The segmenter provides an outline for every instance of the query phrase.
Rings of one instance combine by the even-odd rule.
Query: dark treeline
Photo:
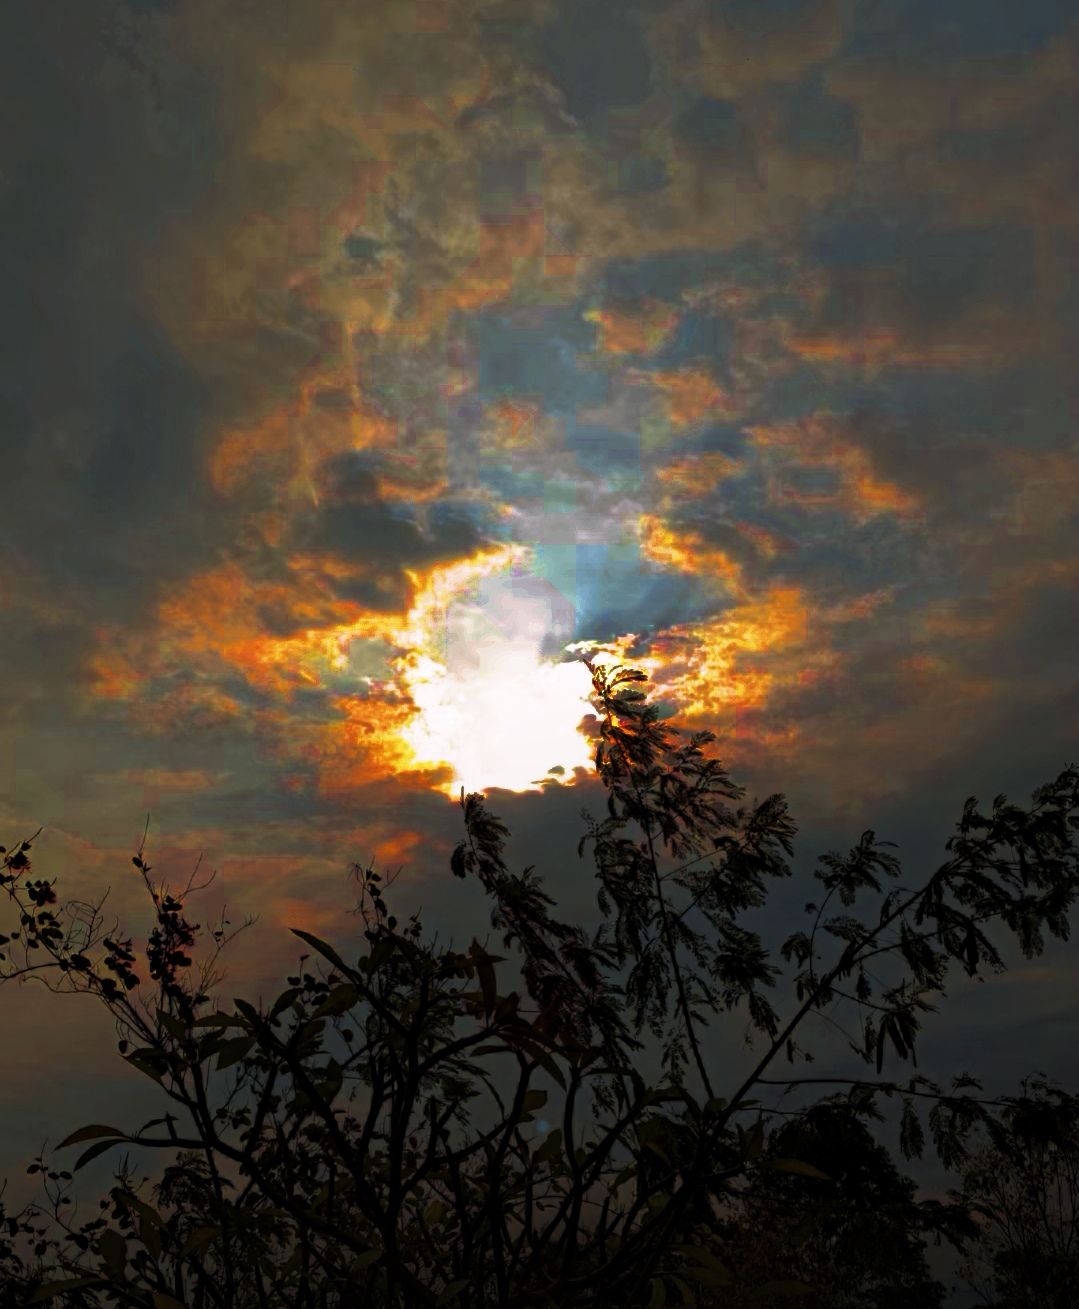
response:
[[[503,857],[508,832],[479,795],[462,796],[464,833],[448,872],[480,881],[505,955],[438,945],[417,917],[399,923],[378,870],[356,866],[363,939],[346,951],[298,930],[308,954],[272,1006],[220,999],[217,959],[230,938],[226,922],[205,931],[187,918],[194,879],[178,892],[154,881],[141,845],[133,861],[153,901],[156,922],[144,947],[105,925],[102,902],[59,905],[55,885],[32,876],[31,838],[2,853],[10,920],[0,924],[0,980],[36,978],[54,990],[92,996],[115,1018],[120,1058],[160,1087],[162,1113],[139,1127],[87,1124],[29,1167],[42,1180],[41,1200],[0,1217],[0,1308],[52,1302],[67,1309],[315,1309],[524,1306],[756,1306],[795,1302],[817,1309],[937,1309],[946,1293],[926,1266],[927,1243],[947,1241],[964,1254],[964,1275],[986,1303],[1009,1309],[1079,1305],[1075,1235],[1079,1141],[1077,1100],[1039,1080],[995,1101],[968,1075],[942,1084],[909,1070],[922,1017],[938,1005],[952,969],[1000,971],[1009,942],[1029,958],[1042,952],[1046,933],[1065,939],[1078,886],[1079,771],[1069,767],[1020,809],[999,795],[987,815],[969,798],[938,869],[911,881],[872,830],[848,852],[821,854],[804,927],[771,949],[746,922],[789,869],[795,827],[782,794],[748,805],[714,753],[713,734],[679,732],[647,697],[639,671],[591,665],[599,727],[595,766],[608,795],[605,815],[587,818],[580,849],[594,860],[602,925],[593,935],[563,920],[532,868],[513,873]],[[742,1011],[755,1039],[750,1069],[733,1079],[700,1040],[710,1014]],[[849,1033],[849,1076],[815,1078],[806,1029],[822,1013]],[[962,1182],[947,1202],[920,1200],[902,1164],[922,1154],[926,1141]],[[114,1151],[114,1182],[90,1221],[70,1220],[75,1172]],[[902,1122],[894,1153],[874,1129],[891,1102]],[[518,969],[520,990],[507,990],[503,965]]]

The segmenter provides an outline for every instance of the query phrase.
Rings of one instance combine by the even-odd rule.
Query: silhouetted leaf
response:
[[[185,1258],[193,1254],[199,1254],[216,1239],[220,1238],[221,1233],[219,1228],[207,1225],[203,1225],[198,1228],[186,1238],[181,1248],[181,1255]]]
[[[256,1044],[256,1038],[252,1036],[243,1036],[224,1041],[219,1047],[216,1068],[220,1071],[232,1066],[244,1058]]]
[[[165,1225],[159,1214],[146,1202],[129,1192],[119,1191],[117,1195],[117,1200],[134,1213],[140,1216],[159,1229],[164,1229]]]
[[[157,1016],[162,1027],[175,1039],[179,1041],[185,1040],[188,1035],[187,1024],[177,1017],[164,1010],[159,1010]]]
[[[123,1138],[113,1140],[103,1141],[92,1146],[80,1156],[73,1166],[72,1171],[78,1171],[85,1165],[105,1152],[121,1142]]]
[[[109,1272],[118,1275],[122,1273],[127,1263],[127,1243],[123,1236],[115,1230],[110,1228],[106,1228],[98,1234],[97,1239],[102,1259]]]
[[[825,1181],[832,1181],[830,1177],[822,1171],[809,1163],[794,1158],[778,1158],[767,1160],[759,1166],[763,1169],[797,1174]]]
[[[112,1137],[125,1137],[125,1133],[112,1127],[93,1124],[79,1129],[60,1142],[57,1148],[62,1149],[74,1144],[93,1139],[107,1136]]]
[[[47,1283],[38,1288],[30,1297],[29,1303],[39,1303],[47,1301],[61,1294],[81,1289],[102,1285],[102,1279],[98,1276],[80,1276]]]
[[[333,989],[313,1013],[314,1018],[338,1016],[351,1010],[358,1002],[361,994],[358,988],[350,984],[344,984]]]
[[[304,941],[343,972],[347,974],[351,971],[334,949],[330,945],[311,934],[299,929],[292,928],[290,931]]]
[[[194,1028],[226,1028],[232,1026],[243,1026],[243,1021],[235,1016],[218,1012],[195,1019],[190,1025]]]

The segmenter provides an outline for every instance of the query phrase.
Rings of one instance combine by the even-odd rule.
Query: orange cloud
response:
[[[802,743],[802,728],[789,712],[780,719],[771,707],[777,692],[796,686],[808,689],[821,679],[834,680],[837,661],[823,633],[811,644],[807,638],[807,608],[799,589],[778,587],[757,599],[746,599],[726,613],[711,620],[673,626],[649,639],[647,654],[626,652],[635,639],[631,634],[591,651],[600,662],[629,663],[647,672],[658,698],[676,703],[680,720],[689,728],[709,728],[721,737],[724,760],[730,765],[794,760]]]
[[[798,549],[797,544],[791,539],[748,522],[740,521],[734,525],[741,534],[749,539],[765,558],[770,559],[780,554],[788,554]]]
[[[841,428],[832,415],[821,413],[796,423],[754,427],[749,429],[758,446],[775,451],[769,483],[769,497],[774,502],[838,507],[861,520],[890,511],[906,517],[920,517],[924,510],[923,499],[905,491],[896,484],[879,478],[867,453],[843,435]],[[833,490],[803,490],[794,483],[793,475],[798,469],[813,467],[834,470],[839,485]]]
[[[649,639],[647,656],[631,655],[628,661],[647,670],[660,695],[673,701],[688,725],[718,731],[727,763],[801,770],[799,762],[809,746],[825,752],[845,738],[831,709],[809,721],[799,709],[803,694],[822,686],[835,685],[842,676],[846,657],[834,651],[832,632],[837,625],[870,620],[894,601],[897,587],[885,587],[828,607],[817,606],[803,588],[779,584],[757,593],[747,584],[742,566],[694,532],[673,528],[647,515],[642,520],[641,551],[653,561],[702,579],[717,580],[734,603],[728,610],[709,619],[673,626]],[[988,693],[984,678],[962,676],[949,663],[948,678],[960,695],[982,701]],[[610,647],[609,654],[623,661],[632,637]],[[778,538],[769,543],[775,552],[791,546]],[[936,639],[947,636],[938,625]],[[923,676],[913,664],[911,676]]]
[[[740,409],[735,399],[722,389],[707,371],[700,369],[682,369],[677,371],[649,373],[632,373],[627,376],[628,381],[654,387],[662,398],[671,427],[683,428],[695,425],[714,415],[731,416]]]
[[[285,489],[299,479],[310,498],[314,468],[327,456],[354,449],[396,450],[399,439],[398,422],[382,413],[377,407],[356,396],[343,406],[319,408],[310,395],[316,388],[308,386],[308,394],[253,421],[232,426],[221,433],[210,458],[209,472],[213,486],[224,495],[232,494],[260,470],[278,475]],[[329,391],[332,377],[323,378],[324,389]]]
[[[479,255],[468,268],[467,280],[499,280],[512,278],[514,259],[537,259],[545,256],[546,238],[542,209],[530,207],[526,212],[484,221],[479,224]]]
[[[331,903],[318,904],[307,898],[290,896],[271,900],[269,904],[271,920],[274,924],[307,932],[320,938],[336,935],[340,930],[343,911],[340,904]]]
[[[701,454],[681,457],[656,470],[655,475],[664,488],[663,505],[664,510],[678,501],[695,499],[708,495],[724,480],[736,473],[742,465],[720,452],[706,452]]]
[[[677,309],[661,302],[645,301],[632,313],[621,313],[613,309],[602,308],[587,311],[584,316],[586,320],[596,322],[600,328],[598,348],[605,353],[648,353],[657,348],[677,324],[679,316]]]
[[[695,531],[672,528],[655,515],[641,514],[639,522],[639,543],[643,555],[654,562],[722,585],[732,590],[740,590],[742,565],[726,552],[706,543],[701,535]]]
[[[538,426],[543,416],[542,402],[530,401],[516,396],[513,400],[505,400],[491,407],[486,416],[493,429],[491,444],[498,450],[528,449],[536,443]]]
[[[373,611],[334,597],[328,579],[346,570],[340,561],[302,555],[291,561],[290,583],[253,580],[234,560],[195,577],[159,602],[153,634],[136,635],[100,628],[100,646],[91,665],[91,695],[128,703],[132,717],[146,730],[163,731],[189,722],[211,723],[240,718],[257,734],[264,750],[282,765],[286,786],[301,790],[309,776],[323,794],[341,797],[392,778],[405,786],[444,787],[452,781],[454,761],[424,756],[415,729],[421,692],[429,681],[445,678],[443,643],[448,609],[482,578],[520,563],[528,552],[521,546],[483,549],[472,557],[411,574],[407,612]],[[327,718],[316,722],[289,713],[296,690],[304,687],[328,689]],[[244,709],[221,688],[225,679],[239,674],[270,701],[256,710]],[[383,674],[365,677],[349,671],[352,646],[376,642]],[[297,630],[279,637],[266,630],[267,611]],[[345,690],[350,681],[364,689]],[[163,690],[157,679],[170,678]]]
[[[99,698],[130,701],[144,728],[166,731],[189,716],[199,721],[224,721],[238,717],[242,709],[219,685],[230,670],[241,673],[253,687],[288,699],[299,685],[319,685],[319,672],[340,664],[348,641],[358,635],[383,636],[393,621],[384,614],[365,613],[357,603],[335,598],[318,560],[301,560],[287,583],[251,579],[234,560],[192,577],[160,601],[152,633],[98,629],[98,648],[90,662],[90,693]],[[267,611],[300,629],[288,637],[273,637],[264,630]],[[153,695],[143,695],[141,690],[157,677],[182,673],[181,682]]]
[[[391,776],[399,785],[434,789],[451,778],[453,768],[447,763],[422,763],[403,737],[416,715],[415,706],[407,693],[384,688],[379,695],[337,697],[331,701],[332,708],[341,717],[318,725],[310,731],[311,740],[301,750],[317,773],[317,788],[322,795],[341,801]]]
[[[808,333],[793,335],[786,342],[787,347],[800,358],[819,364],[836,364],[846,367],[862,367],[874,369],[884,365],[891,366],[916,365],[923,361],[904,352],[894,331],[883,328],[879,330],[862,332],[854,336],[823,333]]]
[[[742,580],[743,567],[724,552],[708,545],[697,532],[673,530],[652,516],[642,516],[641,551],[653,561],[710,581],[719,580],[736,601],[733,608],[713,619],[671,627],[652,639],[648,657],[632,661],[648,670],[658,688],[677,702],[681,714],[694,725],[730,732],[739,726],[739,738],[765,743],[770,750],[791,749],[798,736],[794,725],[773,725],[760,730],[746,726],[766,707],[770,695],[777,686],[805,682],[805,669],[819,664],[825,650],[821,637],[809,648],[807,602],[798,587],[775,587],[761,597],[752,596]]]
[[[372,858],[380,867],[407,864],[411,856],[429,840],[429,833],[421,833],[403,829],[378,842],[373,849]]]
[[[1051,330],[1041,321],[1037,310],[1018,315],[1008,306],[990,306],[928,331],[882,325],[890,319],[902,320],[906,315],[895,296],[884,291],[868,309],[881,326],[854,326],[836,331],[810,331],[791,335],[785,345],[796,356],[817,364],[863,369],[871,376],[892,369],[944,370],[983,369],[1006,366],[1022,355],[1041,351]]]

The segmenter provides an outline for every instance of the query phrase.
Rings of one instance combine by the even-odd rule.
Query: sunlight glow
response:
[[[494,787],[518,791],[540,788],[546,782],[573,780],[574,769],[591,769],[591,746],[576,728],[590,707],[585,697],[592,687],[587,671],[581,663],[541,663],[532,648],[511,645],[486,652],[476,669],[449,670],[422,658],[416,661],[417,680],[410,689],[419,713],[402,735],[421,761],[448,762],[454,769],[453,779],[442,787],[450,795]]]
[[[454,776],[440,788],[450,794],[496,787],[520,791],[574,778],[574,769],[591,769],[591,745],[578,728],[590,709],[591,677],[581,662],[558,663],[550,657],[572,631],[572,607],[553,589],[524,569],[530,551],[522,547],[508,547],[485,558],[435,570],[426,580],[397,639],[407,652],[396,663],[418,713],[400,734],[421,765],[449,764]]]

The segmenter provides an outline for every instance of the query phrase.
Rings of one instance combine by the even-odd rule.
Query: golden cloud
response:
[[[645,299],[630,312],[606,308],[591,309],[584,314],[585,320],[597,323],[600,329],[598,347],[601,352],[612,354],[631,353],[644,354],[652,352],[662,344],[679,321],[679,310],[669,304]]]
[[[699,499],[711,494],[721,482],[736,474],[743,467],[742,463],[719,452],[707,452],[700,454],[674,458],[670,462],[656,470],[655,475],[663,488],[662,496],[659,507],[662,513],[667,513],[679,502]]]
[[[463,744],[452,727],[471,693],[504,698],[529,671],[512,661],[476,688],[472,674],[447,667],[444,645],[448,614],[483,579],[523,564],[529,550],[519,546],[488,547],[467,558],[408,574],[411,587],[404,611],[375,611],[335,597],[330,582],[334,574],[318,556],[293,558],[291,583],[259,582],[232,561],[191,579],[160,601],[151,631],[137,635],[103,626],[90,668],[89,696],[126,705],[134,724],[151,733],[234,720],[256,734],[265,753],[279,762],[287,785],[297,790],[313,783],[322,794],[339,798],[392,780],[407,787],[452,789]],[[325,718],[310,719],[291,712],[297,691],[307,688],[325,692]],[[243,706],[223,688],[238,676],[264,698],[259,708]],[[367,643],[376,648],[373,676],[354,668],[353,651]],[[267,612],[275,606],[278,624],[295,628],[281,637],[267,629]],[[567,705],[576,703],[576,692],[558,683]],[[561,759],[544,757],[538,775]],[[543,676],[533,651],[530,672]],[[568,737],[551,747],[565,752]],[[567,723],[571,736],[581,713]]]
[[[673,371],[629,375],[627,381],[646,381],[648,385],[658,389],[664,400],[670,423],[673,428],[684,428],[696,425],[709,418],[729,418],[739,411],[738,402],[720,387],[708,371],[702,369],[684,368]]]
[[[878,478],[867,452],[845,435],[842,426],[831,414],[821,412],[795,423],[752,426],[749,431],[758,447],[764,451],[771,470],[769,481],[769,499],[776,504],[798,504],[839,508],[861,521],[889,511],[906,518],[923,516],[924,506],[921,497],[905,491],[898,484]],[[834,472],[837,476],[835,489],[801,489],[793,476],[798,469],[818,468]]]

